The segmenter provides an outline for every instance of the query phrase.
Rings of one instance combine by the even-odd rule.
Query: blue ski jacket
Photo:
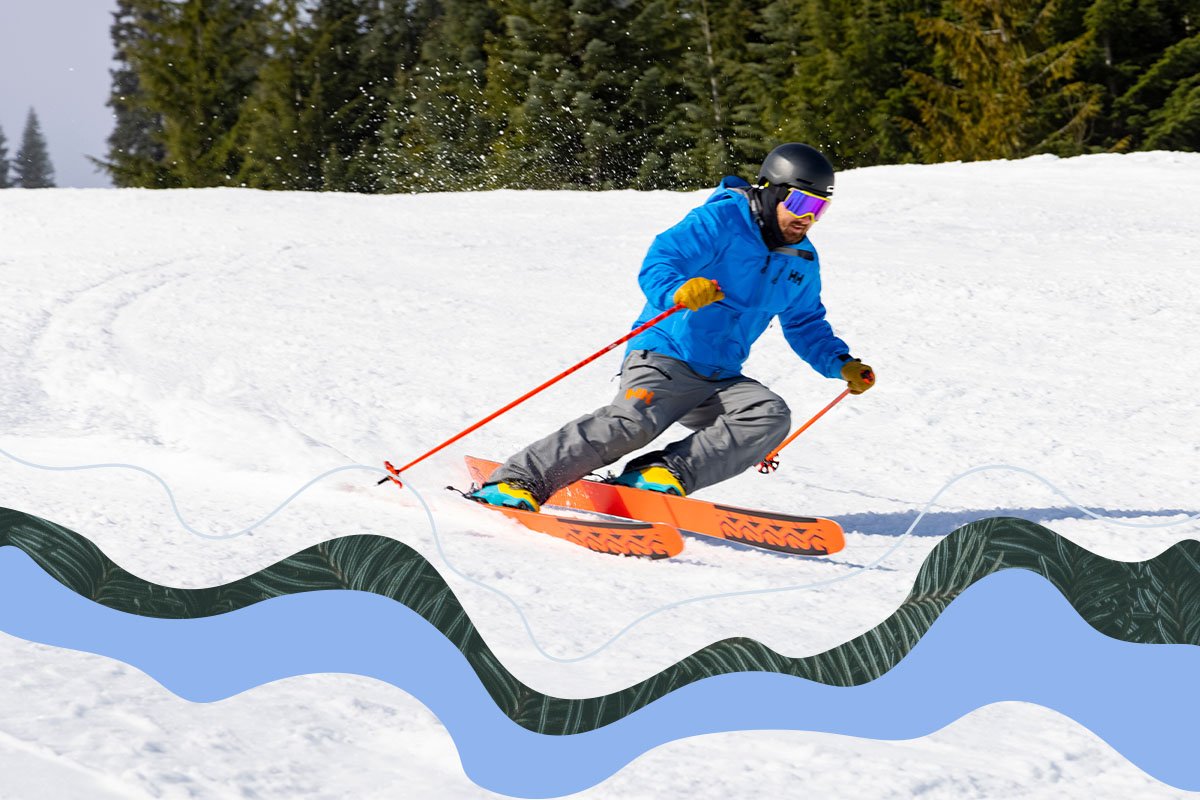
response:
[[[648,301],[633,328],[674,306],[673,294],[686,280],[699,276],[717,280],[725,298],[695,311],[681,310],[631,340],[627,350],[650,350],[686,362],[696,373],[714,379],[738,376],[753,344],[778,315],[785,338],[794,351],[821,375],[839,379],[841,367],[850,358],[848,345],[834,334],[825,318],[817,253],[807,237],[796,245],[768,250],[751,210],[746,180],[728,176],[706,201],[671,228],[656,237],[644,260],[638,281]]]

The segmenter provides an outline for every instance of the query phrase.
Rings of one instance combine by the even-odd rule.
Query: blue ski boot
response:
[[[540,506],[531,493],[517,485],[503,482],[489,483],[468,494],[467,498],[495,506],[510,507],[535,512],[540,511]]]
[[[613,483],[634,488],[685,496],[685,492],[681,483],[676,476],[665,467],[660,465],[655,465],[639,469],[630,470],[613,479]]]

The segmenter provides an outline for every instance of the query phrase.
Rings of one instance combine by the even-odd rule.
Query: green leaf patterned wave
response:
[[[518,681],[490,650],[449,586],[422,555],[392,538],[366,535],[343,537],[310,547],[257,573],[225,585],[201,589],[178,589],[147,582],[120,568],[89,540],[59,525],[16,511],[0,509],[0,546],[18,546],[59,582],[85,597],[119,611],[157,618],[192,618],[229,612],[272,597],[313,590],[348,589],[377,593],[404,604],[430,622],[462,651],[501,710],[521,726],[543,734],[581,733],[614,722],[674,690],[705,677],[744,671],[770,671],[838,686],[860,685],[884,674],[909,652],[950,602],[974,582],[999,570],[1017,568],[1033,571],[1053,583],[1086,621],[1103,634],[1130,642],[1200,644],[1200,542],[1186,539],[1147,562],[1119,562],[1097,555],[1037,524],[1010,517],[989,518],[961,527],[942,540],[925,560],[906,599],[887,620],[860,636],[823,653],[799,658],[787,657],[750,638],[731,638],[711,644],[646,680],[622,690],[598,697],[567,699],[546,695]]]

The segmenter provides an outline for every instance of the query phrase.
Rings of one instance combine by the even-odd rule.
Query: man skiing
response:
[[[740,371],[751,346],[777,316],[786,339],[795,352],[824,377],[845,379],[852,394],[861,394],[874,384],[873,370],[852,355],[824,318],[817,252],[806,236],[828,206],[834,190],[834,168],[820,152],[806,144],[790,143],[775,148],[763,161],[755,187],[738,177],[726,177],[703,205],[691,211],[681,222],[656,237],[645,258],[638,279],[648,301],[634,327],[679,304],[686,308],[630,340],[622,368],[620,387],[612,403],[575,420],[509,458],[470,498],[491,504],[537,511],[553,492],[649,444],[676,421],[693,431],[688,437],[633,459],[613,482],[683,496],[724,480],[759,462],[788,435],[791,415],[783,399]]]

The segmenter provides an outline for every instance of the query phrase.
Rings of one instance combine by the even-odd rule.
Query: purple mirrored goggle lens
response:
[[[807,215],[811,215],[815,221],[819,219],[829,205],[829,200],[796,188],[791,188],[782,202],[786,210],[798,218]]]

